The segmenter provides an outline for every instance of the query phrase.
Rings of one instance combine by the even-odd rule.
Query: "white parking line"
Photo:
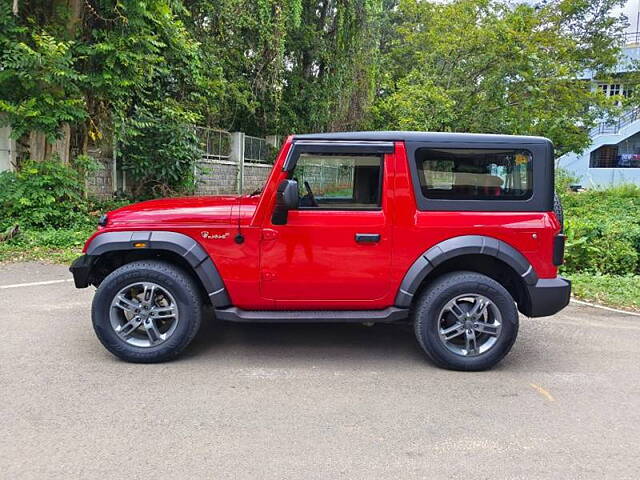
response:
[[[43,281],[40,282],[24,283],[8,285],[4,285],[0,286],[0,289],[5,289],[25,287],[38,286],[43,285],[47,285],[61,283],[72,282],[74,279],[61,279],[57,280]]]

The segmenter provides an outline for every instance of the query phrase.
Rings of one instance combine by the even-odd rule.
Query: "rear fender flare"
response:
[[[514,248],[502,241],[488,236],[472,235],[451,238],[441,242],[430,248],[417,258],[408,270],[401,283],[395,299],[395,307],[406,308],[411,305],[413,298],[421,284],[434,269],[444,262],[461,255],[478,254],[486,255],[497,258],[511,267],[522,279],[526,285],[535,285],[538,277],[532,266],[523,255]]]

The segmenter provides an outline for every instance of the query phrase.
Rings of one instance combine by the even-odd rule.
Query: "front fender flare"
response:
[[[532,266],[522,254],[505,242],[491,237],[478,235],[468,235],[451,238],[441,242],[427,250],[415,260],[403,278],[395,299],[395,306],[403,308],[409,307],[417,290],[427,275],[444,262],[458,256],[473,254],[480,254],[495,257],[510,266],[523,280],[528,285],[535,285],[538,277]]]
[[[168,231],[121,231],[117,232],[108,232],[97,235],[87,247],[86,255],[96,258],[105,253],[117,251],[141,250],[134,247],[134,243],[147,243],[145,250],[164,251],[170,251],[182,257],[190,265],[202,284],[213,305],[217,308],[226,307],[231,304],[225,285],[214,263],[201,245],[191,237],[180,233]]]

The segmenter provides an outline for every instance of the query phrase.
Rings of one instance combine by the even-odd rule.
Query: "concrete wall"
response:
[[[214,161],[208,160],[199,163],[200,172],[198,178],[196,190],[196,194],[201,195],[213,195],[232,194],[237,192],[237,173],[238,167],[234,162],[222,161]]]
[[[195,195],[215,195],[238,194],[241,186],[242,193],[250,193],[263,187],[273,167],[271,164],[250,162],[246,160],[244,148],[246,136],[240,132],[227,133],[229,151],[219,151],[209,150],[208,144],[206,153],[198,163]],[[115,187],[112,183],[112,160],[106,158],[101,160],[105,167],[94,174],[88,181],[89,190],[92,194],[101,198],[108,198],[112,196],[114,191],[122,189],[123,181],[122,171],[117,172],[118,178]],[[92,156],[95,158],[104,155],[96,151]],[[216,130],[214,134],[221,132]]]
[[[207,160],[200,163],[201,172],[200,172],[196,190],[196,194],[201,195],[213,195],[238,194],[238,171],[239,167],[237,163],[229,161]],[[266,164],[259,164],[245,163],[244,168],[244,172],[243,193],[250,193],[258,189],[262,188],[272,168],[272,165]]]
[[[101,169],[88,176],[87,181],[87,185],[88,191],[91,195],[101,199],[111,199],[115,190],[112,184],[112,158],[98,158],[98,161],[104,166]]]
[[[0,171],[13,170],[13,165],[15,161],[16,149],[16,141],[10,138],[11,129],[8,127],[0,128]]]
[[[259,164],[245,163],[244,170],[244,178],[243,193],[250,193],[258,189],[262,189],[274,165],[266,164]]]

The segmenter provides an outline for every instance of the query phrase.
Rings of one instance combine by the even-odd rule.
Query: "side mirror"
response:
[[[288,211],[298,208],[299,202],[298,183],[294,180],[285,179],[279,184],[276,195],[276,202],[272,217],[272,224],[277,225],[283,225],[287,223]]]

